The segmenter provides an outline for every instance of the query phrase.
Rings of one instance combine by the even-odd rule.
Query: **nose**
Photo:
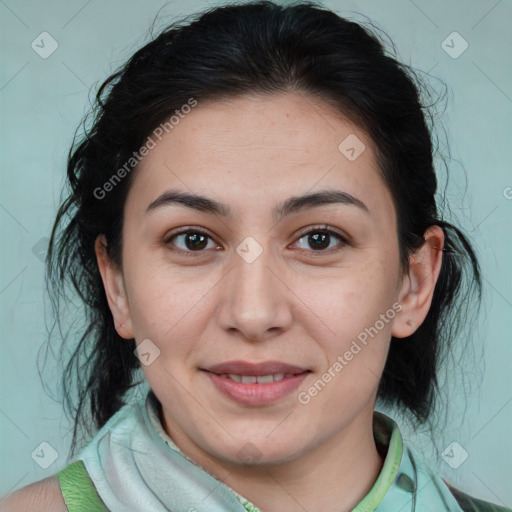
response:
[[[293,294],[279,270],[269,251],[265,250],[254,261],[246,260],[237,254],[234,257],[233,267],[226,278],[221,294],[221,298],[218,313],[218,318],[221,328],[233,335],[237,335],[241,339],[254,342],[267,340],[279,335],[291,327],[292,319],[292,302]]]

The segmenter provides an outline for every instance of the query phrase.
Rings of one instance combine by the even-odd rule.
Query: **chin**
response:
[[[290,462],[299,457],[304,449],[304,441],[292,444],[288,441],[285,445],[284,440],[277,438],[271,440],[262,438],[262,441],[240,441],[236,443],[234,447],[230,445],[230,450],[224,451],[216,451],[216,456],[223,459],[230,464],[241,466],[257,468],[257,467],[274,466]]]

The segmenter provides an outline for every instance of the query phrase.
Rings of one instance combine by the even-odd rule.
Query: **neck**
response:
[[[173,434],[172,438],[183,452],[220,480],[257,506],[263,512],[271,512],[278,510],[289,512],[303,512],[309,510],[320,510],[340,512],[349,512],[366,496],[375,482],[382,468],[383,461],[377,450],[373,435],[373,407],[359,414],[357,418],[342,430],[294,460],[279,464],[246,466],[219,461],[205,454],[193,443],[185,437]],[[163,428],[169,433],[168,427]]]

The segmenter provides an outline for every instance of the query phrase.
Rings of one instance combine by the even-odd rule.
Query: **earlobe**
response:
[[[132,339],[134,336],[133,329],[127,297],[123,279],[122,270],[118,268],[108,255],[106,238],[103,234],[98,236],[95,242],[95,250],[98,267],[102,278],[104,288],[113,318],[116,331],[122,337],[126,339]]]
[[[436,284],[441,270],[442,260],[442,251],[444,244],[444,233],[441,227],[435,225],[428,228],[424,236],[425,242],[410,258],[410,267],[408,273],[404,275],[398,301],[402,305],[402,309],[397,315],[393,324],[392,335],[397,338],[407,337],[414,333],[426,318],[431,305]]]

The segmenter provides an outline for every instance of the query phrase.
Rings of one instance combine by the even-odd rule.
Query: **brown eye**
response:
[[[204,252],[204,249],[211,248],[220,248],[214,242],[208,234],[200,230],[195,229],[180,232],[169,237],[165,242],[166,244],[175,247],[171,247],[172,250],[178,252]],[[207,245],[210,243],[210,247]]]
[[[300,237],[297,243],[299,243],[304,240],[306,244],[316,252],[330,252],[331,249],[337,246],[341,248],[348,243],[342,235],[332,229],[322,228],[323,229],[315,228],[304,234]],[[338,243],[335,242],[337,238]]]
[[[308,242],[310,246],[316,249],[324,249],[328,248],[332,236],[327,233],[316,233],[308,235]]]

